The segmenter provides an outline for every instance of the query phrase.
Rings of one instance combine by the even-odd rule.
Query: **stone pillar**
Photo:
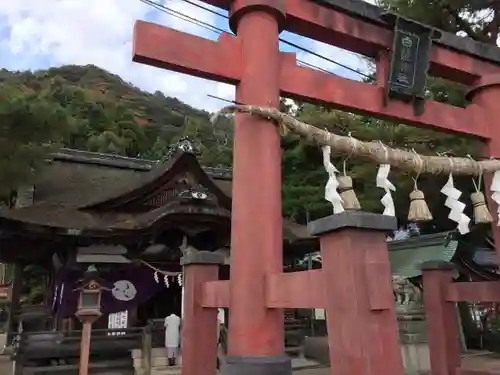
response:
[[[404,371],[401,356],[388,251],[385,232],[396,229],[397,223],[394,217],[356,211],[349,211],[317,220],[309,224],[312,234],[320,236],[320,243],[325,286],[326,310],[331,373],[337,375],[378,375],[382,374],[393,375],[403,375]]]
[[[236,114],[235,121],[233,159],[233,172],[231,256],[231,286],[230,295],[231,303],[229,325],[229,344],[227,362],[222,370],[225,375],[284,375],[292,373],[290,359],[284,355],[284,326],[282,309],[268,309],[265,304],[265,280],[267,275],[282,272],[283,263],[282,254],[283,247],[281,197],[281,158],[280,137],[277,127],[270,121],[246,114]],[[236,88],[236,101],[245,104],[279,108],[279,96],[280,64],[279,41],[280,25],[285,19],[284,1],[278,0],[236,0],[231,2],[230,25],[241,44],[241,78]]]
[[[460,347],[460,335],[456,307],[455,303],[446,301],[446,294],[449,286],[453,280],[453,272],[455,267],[452,263],[440,261],[429,261],[422,265],[424,305],[427,319],[431,369],[432,375],[454,375],[461,364]]]
[[[217,318],[218,309],[214,308],[204,308],[201,304],[203,286],[205,282],[218,280],[218,267],[224,263],[224,255],[205,251],[193,251],[185,254],[181,259],[181,264],[184,268],[184,304],[181,335],[181,350],[182,354],[181,375],[217,375],[217,333],[218,329]]]
[[[483,76],[469,92],[467,96],[473,105],[477,105],[482,114],[478,118],[484,122],[482,125],[489,128],[490,134],[490,139],[485,143],[483,152],[485,157],[500,159],[500,128],[491,124],[493,119],[497,118],[500,112],[498,106],[500,102],[500,74],[491,75]],[[497,204],[491,198],[490,188],[493,174],[489,173],[484,175],[485,196],[487,200],[490,211],[496,221]],[[498,258],[500,264],[500,227],[492,224],[492,233]]]

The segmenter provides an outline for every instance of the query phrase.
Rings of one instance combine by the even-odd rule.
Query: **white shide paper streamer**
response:
[[[449,219],[457,223],[457,228],[462,235],[470,232],[469,226],[470,218],[466,215],[463,212],[465,208],[465,204],[459,201],[459,199],[462,193],[454,187],[453,177],[451,173],[450,174],[448,180],[441,190],[441,193],[445,195],[447,198],[445,202],[445,206],[450,208],[450,212],[448,216]]]
[[[330,146],[322,146],[323,157],[323,161],[324,167],[329,176],[327,183],[325,187],[325,199],[331,203],[333,207],[333,213],[336,214],[344,212],[343,201],[340,195],[337,190],[339,185],[335,173],[339,172],[331,162],[331,150]]]
[[[500,171],[496,171],[493,175],[490,191],[492,192],[492,200],[496,202],[497,204],[497,226],[500,226]]]
[[[381,164],[379,167],[376,178],[376,187],[384,189],[385,195],[381,198],[381,202],[384,206],[384,210],[383,215],[391,216],[395,216],[395,208],[394,203],[391,192],[396,190],[396,187],[389,181],[388,176],[390,172],[390,164]]]

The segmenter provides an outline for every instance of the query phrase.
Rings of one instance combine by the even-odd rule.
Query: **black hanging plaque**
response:
[[[387,91],[389,97],[407,101],[424,100],[428,66],[429,68],[430,49],[432,44],[432,40],[440,37],[441,33],[430,27],[398,16],[393,14],[384,14],[383,18],[387,21],[393,24],[394,32],[392,52]]]
[[[417,87],[422,78],[416,75],[420,73],[418,67],[418,58],[421,36],[401,30],[395,30],[394,45],[389,81],[389,92],[410,96],[415,95],[419,91]]]

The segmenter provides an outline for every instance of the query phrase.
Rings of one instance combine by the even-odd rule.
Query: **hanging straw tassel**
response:
[[[473,204],[473,209],[474,223],[479,224],[488,223],[492,223],[493,219],[487,207],[485,200],[484,194],[480,191],[472,192],[470,197]]]
[[[358,141],[351,136],[351,132],[349,132],[348,136],[351,143],[351,150],[347,157],[343,160],[343,175],[337,178],[338,182],[338,191],[341,197],[343,202],[343,206],[345,210],[360,210],[361,206],[353,188],[353,183],[352,178],[347,175],[347,161],[357,149],[357,143]]]
[[[338,191],[343,201],[343,206],[345,210],[360,210],[361,208],[359,201],[353,189],[353,185],[352,178],[348,176],[344,175],[337,178],[339,184]]]
[[[425,197],[422,191],[415,189],[410,194],[410,205],[408,215],[408,220],[411,221],[420,222],[429,221],[433,219],[432,215],[425,200]]]
[[[412,150],[416,157],[415,161],[416,165],[417,175],[413,178],[414,186],[414,190],[409,194],[410,201],[410,205],[408,215],[408,221],[421,222],[430,221],[434,218],[431,213],[425,200],[424,193],[418,189],[417,182],[420,174],[423,169],[423,162],[419,154],[414,150]]]
[[[489,223],[493,222],[492,216],[487,207],[484,195],[481,191],[481,187],[482,177],[483,173],[481,169],[479,174],[477,184],[473,177],[472,180],[474,187],[476,191],[472,193],[470,197],[473,204],[473,209],[474,223],[478,224]],[[473,158],[470,155],[467,156],[471,159]]]

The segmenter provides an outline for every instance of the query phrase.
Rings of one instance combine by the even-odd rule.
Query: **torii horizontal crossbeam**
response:
[[[427,100],[424,115],[416,116],[411,107],[402,102],[394,101],[384,104],[384,92],[380,87],[347,79],[296,65],[295,53],[281,53],[281,69],[280,86],[282,95],[309,102],[324,103],[340,109],[365,114],[418,126],[424,126],[442,131],[453,132],[489,139],[489,132],[485,120],[474,105],[461,108]],[[134,31],[134,61],[199,77],[232,84],[238,84],[242,71],[240,44],[238,38],[223,34],[218,41],[212,41],[148,22],[137,21]]]
[[[334,0],[311,1],[297,0],[284,0],[286,16],[285,30],[360,54],[370,57],[377,57],[378,53],[392,47],[392,30],[380,20],[376,20],[377,7],[370,4],[360,5],[356,2],[350,9],[341,9],[345,2]],[[432,47],[431,56],[430,74],[436,76],[467,85],[473,84],[480,76],[493,73],[499,72],[499,66],[484,56],[475,57],[471,54],[462,53],[472,51],[471,44],[464,41],[464,39],[451,34],[446,34],[444,39],[449,43],[438,42]],[[204,0],[205,3],[224,9],[228,9],[232,0]],[[457,50],[458,44],[463,44],[463,52]],[[488,50],[488,46],[484,45],[481,50]],[[492,53],[488,51],[486,55],[491,57]],[[325,6],[331,3],[331,7]],[[360,14],[355,14],[356,10]]]

